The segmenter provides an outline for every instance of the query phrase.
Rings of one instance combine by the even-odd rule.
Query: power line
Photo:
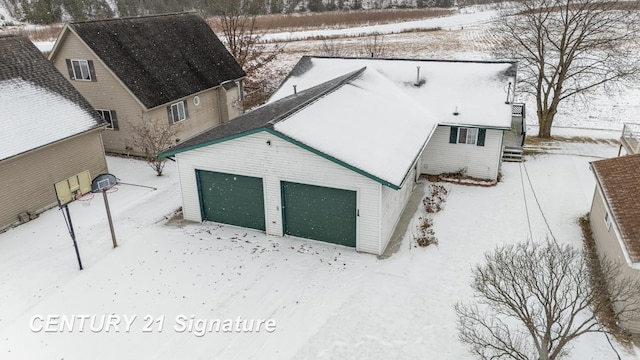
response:
[[[531,224],[530,217],[528,210],[528,208],[525,190],[524,181],[524,177],[522,173],[522,166],[520,166],[521,183],[522,187],[524,203],[528,225],[530,240],[533,240]]]
[[[548,221],[541,207],[541,205],[537,197],[536,193],[534,189],[527,169],[524,163],[525,162],[521,163],[523,168],[524,168],[526,176],[533,194],[535,200],[549,232],[556,245],[558,245],[558,242],[551,229]]]

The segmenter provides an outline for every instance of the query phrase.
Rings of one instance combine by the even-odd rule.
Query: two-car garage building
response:
[[[395,107],[400,102],[410,102],[400,95],[394,96],[392,87],[379,87],[384,78],[375,71],[363,68],[264,106],[187,141],[166,152],[161,156],[175,156],[178,164],[183,200],[183,214],[186,219],[201,221],[206,220],[262,230],[271,235],[288,235],[324,241],[354,247],[359,251],[380,254],[384,251],[414,185],[419,155],[436,126],[435,120],[425,118],[425,114],[406,104],[406,109],[399,117]],[[348,123],[337,113],[344,113],[346,99],[353,105]]]
[[[508,74],[513,63],[436,63],[386,60],[314,59],[304,57],[267,104],[183,142],[158,156],[175,157],[179,169],[184,219],[196,221],[212,221],[260,230],[275,236],[287,235],[350,246],[359,251],[377,254],[384,252],[411,194],[418,176],[433,169],[437,171],[457,171],[459,166],[468,167],[471,176],[496,179],[502,148],[502,132],[511,124],[511,106],[504,98],[504,86],[515,80]],[[446,141],[443,147],[446,156],[432,156],[437,153],[428,143],[440,130],[449,139],[450,128],[464,128],[468,136],[456,136],[453,143]],[[493,102],[470,101],[466,91]],[[422,77],[415,78],[416,64],[423,67]],[[446,88],[450,83],[457,84],[458,88]],[[439,67],[426,72],[427,65]],[[432,112],[436,106],[442,113]]]

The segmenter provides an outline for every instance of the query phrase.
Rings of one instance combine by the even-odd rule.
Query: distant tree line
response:
[[[40,24],[46,24],[70,20],[80,21],[85,20],[111,18],[117,16],[123,17],[186,11],[195,10],[204,15],[209,16],[217,15],[218,0],[115,0],[115,8],[110,7],[108,0],[0,0],[7,3],[9,9],[14,11],[13,16],[19,20]],[[314,12],[368,9],[440,7],[445,8],[465,4],[496,0],[232,0],[240,2],[250,13],[255,15],[281,13]]]

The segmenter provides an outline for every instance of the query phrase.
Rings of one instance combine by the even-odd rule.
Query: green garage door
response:
[[[284,231],[285,234],[328,242],[352,247],[356,247],[356,192],[352,191],[288,182],[281,182]]]
[[[265,230],[265,219],[263,185],[262,179],[258,178],[200,170],[196,170],[202,215],[202,219],[217,222],[261,230]]]

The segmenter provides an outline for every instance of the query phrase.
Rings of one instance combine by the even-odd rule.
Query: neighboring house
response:
[[[89,103],[68,82],[27,38],[19,36],[0,36],[0,130],[0,198],[2,202],[0,208],[0,229],[34,217],[38,213],[56,204],[55,183],[86,170],[95,176],[108,171],[102,144],[101,133],[105,126],[104,122]]]
[[[108,130],[103,134],[105,150],[109,152],[142,154],[142,149],[133,149],[133,127],[143,123],[159,122],[177,127],[176,141],[187,138],[223,123],[241,113],[242,80],[246,74],[202,18],[192,13],[164,15],[69,23],[65,25],[49,57],[55,65],[106,120]]]
[[[592,162],[591,167],[596,179],[596,187],[590,213],[590,222],[593,235],[599,254],[622,265],[622,275],[636,278],[640,278],[640,203],[637,196],[640,192],[640,154],[637,154]],[[623,321],[622,325],[635,333],[640,333],[640,320],[634,321]]]
[[[187,140],[160,155],[164,157],[175,156],[179,169],[185,219],[199,221],[207,220],[262,230],[271,235],[288,235],[346,245],[368,253],[383,254],[420,174],[467,169],[470,176],[494,179],[498,174],[503,132],[511,124],[511,103],[505,103],[507,85],[514,82],[515,71],[513,63],[477,63],[355,59],[321,59],[304,57],[267,104],[228,123]],[[452,83],[460,82],[457,90],[442,82],[447,75]],[[433,103],[445,107],[432,110]],[[456,93],[456,100],[445,98]],[[419,78],[415,66],[421,66]]]

